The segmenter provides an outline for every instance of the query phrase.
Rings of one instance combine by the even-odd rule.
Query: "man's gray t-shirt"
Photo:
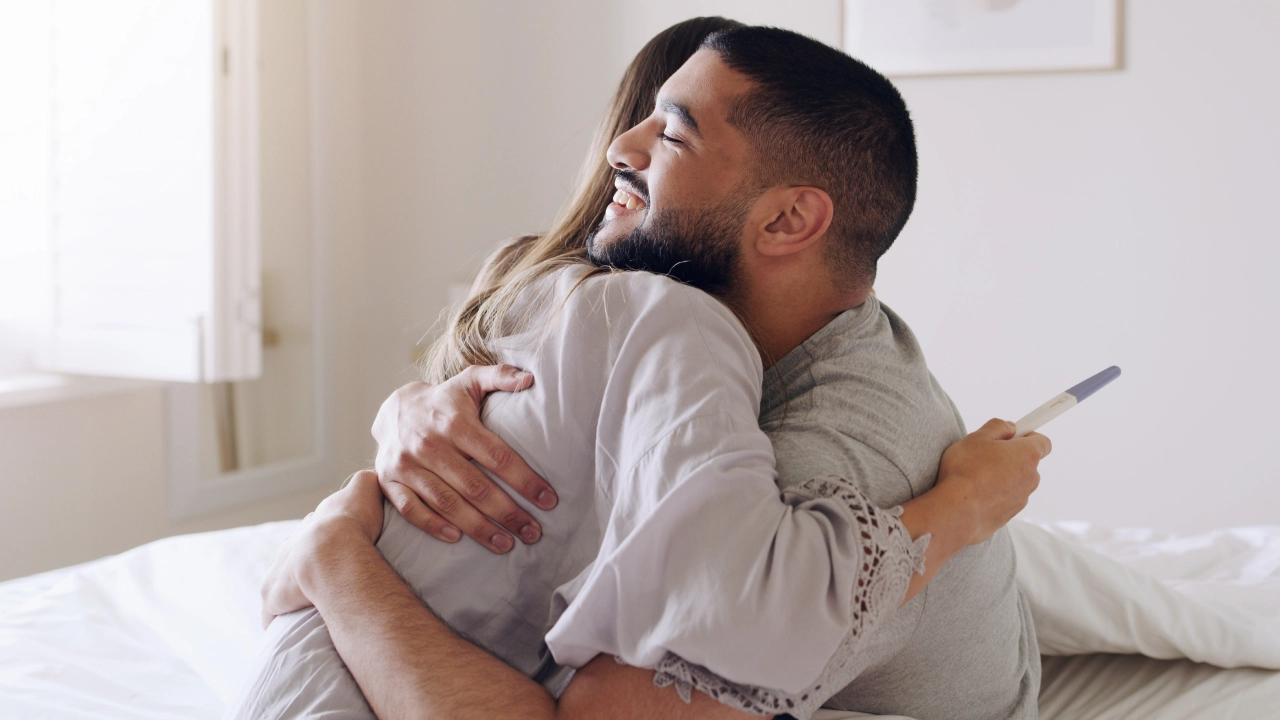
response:
[[[907,325],[873,295],[860,307],[846,311],[766,371],[760,423],[774,444],[780,487],[785,489],[821,475],[837,475],[853,482],[883,509],[903,503],[934,487],[942,451],[965,435],[962,418],[926,366],[919,344]],[[824,705],[829,708],[911,716],[917,720],[983,718],[1036,718],[1041,660],[1027,603],[1015,584],[1015,552],[1006,528],[986,542],[957,552],[925,589],[880,626],[857,661],[862,672]]]

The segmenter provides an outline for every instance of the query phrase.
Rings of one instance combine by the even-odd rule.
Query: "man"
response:
[[[615,267],[664,271],[720,294],[745,319],[770,370],[760,419],[776,446],[780,485],[786,487],[825,473],[850,478],[881,507],[897,504],[930,488],[943,450],[963,435],[959,416],[928,373],[910,330],[869,293],[876,261],[902,229],[915,196],[915,154],[910,122],[900,98],[888,82],[834,50],[786,31],[750,28],[716,36],[662,88],[654,115],[615,141],[608,158],[619,172],[619,206],[592,239],[592,258]],[[603,707],[611,717],[646,717],[711,716],[733,712],[696,692],[692,707],[652,688],[652,673],[596,658],[573,679],[557,707],[540,687],[458,638],[426,612],[386,567],[361,531],[312,532],[286,564],[287,573],[324,614],[339,649],[371,703],[382,712],[436,711],[445,716],[491,717],[499,708],[538,718]],[[877,634],[872,647],[840,670],[852,682],[835,694],[828,706],[919,717],[1034,717],[1039,680],[1038,652],[1026,605],[1013,583],[1014,558],[1007,532],[956,555],[922,594],[902,608]],[[714,694],[714,679],[697,675],[671,678]]]

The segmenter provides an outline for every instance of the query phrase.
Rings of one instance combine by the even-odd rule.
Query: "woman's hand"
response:
[[[508,365],[470,367],[437,387],[414,381],[400,388],[383,403],[371,431],[379,446],[375,464],[379,482],[387,498],[408,521],[438,539],[455,543],[465,534],[496,553],[505,553],[515,545],[507,530],[529,545],[541,538],[541,526],[475,465],[483,466],[537,506],[549,510],[557,504],[556,492],[479,419],[484,398],[493,391],[519,392],[533,386],[533,375]]]
[[[267,626],[275,616],[312,606],[303,590],[305,574],[311,563],[316,562],[316,551],[335,534],[353,533],[373,544],[377,542],[383,527],[383,497],[374,471],[365,470],[355,474],[344,488],[326,498],[304,521],[299,529],[278,550],[261,587],[263,627]]]
[[[901,521],[913,539],[930,533],[923,574],[912,575],[903,603],[907,602],[923,589],[951,557],[966,546],[984,542],[1026,506],[1030,495],[1039,485],[1038,463],[1052,450],[1048,438],[1035,433],[1015,439],[1016,425],[994,418],[946,450],[942,456],[938,479],[933,488],[903,504]]]
[[[969,513],[972,533],[967,538],[967,544],[977,544],[985,541],[1024,508],[1040,481],[1038,463],[1053,450],[1049,438],[1034,432],[1022,438],[1015,438],[1016,424],[993,418],[976,431],[950,446],[942,456],[937,484],[929,493],[941,493],[956,513]]]

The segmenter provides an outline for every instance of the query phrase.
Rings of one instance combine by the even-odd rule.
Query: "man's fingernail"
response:
[[[444,538],[446,540],[450,542],[455,542],[461,539],[461,532],[457,529],[450,526],[446,526],[441,530],[441,534]]]
[[[505,552],[511,549],[513,542],[511,538],[504,533],[497,533],[490,539],[493,545],[499,552]]]
[[[539,539],[540,534],[537,528],[532,524],[527,524],[520,529],[519,533],[522,539],[527,543],[534,543]]]
[[[557,503],[557,498],[550,490],[544,489],[536,495],[536,501],[539,507],[548,510],[554,508]]]

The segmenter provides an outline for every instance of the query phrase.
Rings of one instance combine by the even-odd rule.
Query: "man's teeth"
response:
[[[623,205],[629,210],[633,210],[644,207],[644,203],[633,195],[622,190],[618,189],[613,197],[613,202]]]

